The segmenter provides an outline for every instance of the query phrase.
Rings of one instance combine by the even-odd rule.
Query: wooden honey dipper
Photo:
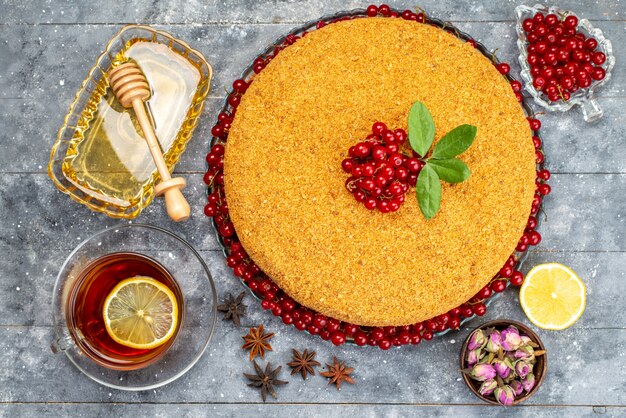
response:
[[[111,69],[108,73],[109,83],[119,103],[125,108],[133,108],[160,176],[161,180],[154,189],[157,196],[164,195],[167,213],[175,222],[184,221],[190,217],[190,207],[181,191],[187,184],[183,177],[172,178],[165,161],[151,122],[145,110],[144,103],[150,96],[150,89],[146,78],[139,67],[135,62],[129,61]]]

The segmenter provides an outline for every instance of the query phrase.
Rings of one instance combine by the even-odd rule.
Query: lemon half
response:
[[[172,338],[176,330],[178,321],[178,305],[175,295],[168,287],[156,280],[148,277],[134,277],[119,282],[106,298],[103,309],[103,316],[106,329],[110,337],[118,343],[127,347],[138,349],[153,349],[165,343]]]
[[[520,303],[529,320],[538,327],[550,330],[561,330],[569,327],[577,321],[585,310],[586,302],[586,289],[584,284],[574,271],[567,267],[557,263],[549,263],[535,266],[526,276],[520,291]]]

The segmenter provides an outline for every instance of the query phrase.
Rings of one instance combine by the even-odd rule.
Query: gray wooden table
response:
[[[258,52],[280,35],[306,21],[336,11],[366,6],[364,2],[321,0],[306,2],[272,0],[91,2],[32,0],[1,0],[0,5],[0,323],[0,416],[74,416],[97,417],[122,416],[278,416],[311,415],[400,416],[413,415],[460,416],[622,416],[626,416],[626,257],[626,131],[624,124],[626,73],[621,61],[626,54],[626,3],[617,1],[563,1],[560,5],[587,16],[612,40],[618,62],[610,83],[599,92],[599,102],[606,114],[598,124],[587,125],[578,111],[543,116],[545,147],[553,192],[544,202],[548,220],[540,229],[545,239],[531,254],[525,270],[536,263],[556,261],[573,267],[587,283],[588,301],[586,313],[571,329],[561,332],[539,331],[549,351],[550,371],[540,392],[523,406],[506,409],[484,405],[465,388],[458,371],[457,356],[468,327],[426,344],[387,351],[346,346],[339,348],[285,326],[254,303],[241,328],[219,320],[214,338],[200,362],[181,380],[152,392],[126,393],[99,386],[78,372],[63,356],[54,356],[48,348],[53,336],[50,302],[55,275],[72,248],[95,231],[123,223],[92,212],[57,191],[45,173],[49,152],[67,109],[83,79],[109,38],[125,23],[147,23],[171,32],[204,53],[217,72],[202,120],[177,170],[189,180],[188,194],[194,218],[178,226],[169,221],[161,204],[153,204],[135,221],[168,227],[190,241],[199,250],[214,274],[220,296],[243,289],[227,268],[202,210],[205,190],[202,178],[210,129],[229,84]],[[245,353],[239,349],[246,326],[260,324],[277,333],[268,360],[283,365],[289,360],[291,347],[317,349],[319,361],[328,362],[335,354],[355,368],[356,386],[346,385],[339,393],[318,376],[305,382],[295,378],[279,391],[279,399],[262,404],[259,394],[246,386],[241,373],[252,368]],[[424,1],[420,5],[435,17],[451,21],[493,49],[517,71],[513,8],[521,1],[491,2],[486,0]],[[489,310],[485,318],[471,322],[472,327],[487,319],[510,318],[528,322],[519,306],[517,290],[509,289]],[[411,0],[391,4],[404,9],[415,5]]]

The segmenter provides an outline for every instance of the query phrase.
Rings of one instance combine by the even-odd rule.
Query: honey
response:
[[[52,150],[48,171],[49,175],[59,189],[93,210],[103,212],[112,217],[133,219],[152,201],[154,184],[159,181],[159,176],[133,110],[123,108],[117,101],[108,84],[106,74],[112,67],[128,60],[136,61],[150,85],[151,95],[145,104],[170,173],[184,151],[204,107],[204,101],[209,92],[212,70],[202,54],[165,32],[155,30],[147,26],[129,25],[113,37],[89,74],[71,107]]]
[[[89,189],[95,189],[94,194],[102,194],[104,198],[123,206],[132,204],[133,200],[139,198],[146,183],[155,171],[155,166],[132,110],[124,109],[117,101],[108,85],[107,79],[103,76],[93,96],[94,110],[86,130],[81,138],[76,139],[75,154],[68,157],[64,168],[69,177],[79,185],[89,185]],[[191,105],[200,76],[197,69],[165,45],[148,42],[136,42],[122,53],[126,58],[136,61],[145,75],[151,88],[151,96],[146,105],[162,149],[166,154],[172,145]]]

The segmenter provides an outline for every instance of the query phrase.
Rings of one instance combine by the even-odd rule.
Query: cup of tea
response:
[[[184,240],[171,232],[154,226],[130,224],[104,230],[83,241],[70,255],[61,268],[54,288],[53,301],[53,320],[56,338],[50,346],[55,353],[64,353],[77,368],[92,379],[107,386],[125,390],[146,390],[164,385],[180,377],[198,361],[208,345],[216,320],[216,291],[210,272],[200,255]]]

